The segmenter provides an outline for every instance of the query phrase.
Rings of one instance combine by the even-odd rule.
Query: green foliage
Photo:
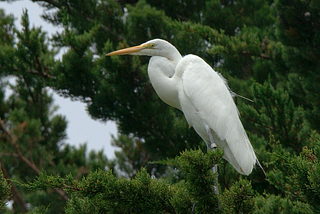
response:
[[[11,190],[11,186],[8,182],[3,176],[2,170],[0,170],[0,211],[4,209],[5,203],[7,203],[8,200],[11,195],[12,195]]]
[[[319,13],[320,9],[320,4],[317,2],[296,0],[298,1],[276,1],[276,7],[279,12],[279,19],[277,20],[276,31],[279,40],[285,45],[282,49],[284,61],[290,72],[297,73],[300,77],[300,81],[294,84],[303,87],[296,87],[296,89],[291,92],[293,96],[300,96],[301,98],[296,101],[309,105],[307,108],[307,118],[311,121],[312,127],[318,130],[320,126],[318,122],[320,117],[319,110],[319,74],[320,68],[318,60],[318,57],[320,53],[320,49],[318,45],[320,40],[320,32],[319,27],[314,27],[320,25],[320,17]]]
[[[80,180],[73,180],[72,174],[64,177],[48,175],[46,172],[41,172],[35,181],[24,186],[32,190],[52,188],[61,188],[71,193],[71,198],[67,204],[66,213],[165,213],[175,213],[175,210],[190,212],[192,207],[192,201],[196,203],[195,211],[202,213],[210,213],[217,207],[217,197],[213,191],[214,177],[210,171],[213,165],[212,159],[218,161],[222,156],[221,152],[205,154],[198,150],[184,151],[177,159],[178,165],[186,176],[186,186],[181,186],[169,185],[166,181],[151,178],[144,168],[136,174],[135,178],[127,179],[123,177],[118,179],[111,171],[105,171],[99,170],[92,172],[87,176]]]
[[[0,122],[0,156],[2,164],[12,182],[13,209],[4,212],[59,213],[210,213],[217,212],[218,200],[221,208],[220,213],[319,213],[319,194],[320,114],[319,77],[320,5],[318,1],[286,0],[223,1],[219,0],[193,1],[189,0],[157,1],[72,0],[56,1],[43,0],[40,4],[45,10],[42,18],[63,30],[50,37],[40,28],[30,26],[27,10],[22,13],[22,30],[17,30],[14,25],[14,17],[0,10]],[[160,100],[154,92],[147,76],[148,57],[126,56],[105,57],[105,54],[116,49],[136,45],[156,37],[168,40],[184,55],[191,53],[199,55],[226,77],[233,91],[254,100],[252,103],[236,98],[244,126],[259,159],[267,174],[268,179],[257,169],[248,177],[241,176],[225,161],[221,160],[222,152],[203,154],[199,148],[206,149],[205,145],[194,131],[190,129],[181,112],[168,106]],[[57,108],[49,91],[49,87],[65,97],[85,102],[89,113],[94,119],[104,121],[112,120],[117,123],[119,135],[113,138],[113,145],[118,148],[114,159],[109,161],[102,151],[88,153],[85,144],[78,147],[68,145],[66,133],[67,122],[65,117],[55,114]],[[214,163],[219,163],[219,197],[214,194],[215,176],[210,171]],[[61,48],[68,48],[60,59],[55,56]],[[6,77],[14,77],[16,83],[11,85],[7,83]],[[13,92],[7,99],[4,95],[6,86]],[[8,196],[7,192],[0,195],[6,200]],[[1,185],[8,190],[2,179]]]
[[[117,180],[115,176],[109,171],[108,173],[101,171],[91,173],[87,178],[83,179],[80,185],[81,191],[72,195],[72,199],[68,203],[66,211],[68,213],[149,213],[147,212],[157,213],[172,212],[173,208],[168,202],[170,197],[170,187],[165,182],[153,180],[150,178],[145,169],[138,173],[135,179],[129,180],[123,178]]]
[[[307,204],[303,203],[299,201],[292,201],[287,198],[281,198],[281,196],[269,195],[262,196],[262,195],[258,197],[257,197],[255,201],[256,201],[256,207],[257,207],[254,213],[256,214],[275,213],[297,213],[295,214],[302,213],[315,213],[311,206]]]
[[[117,140],[113,135],[112,139],[113,139],[112,145],[116,147],[122,149],[119,151],[115,151],[116,161],[116,163],[119,168],[121,172],[125,173],[126,176],[131,177],[135,176],[136,173],[140,170],[142,166],[146,166],[146,164],[150,159],[150,157],[145,150],[142,144],[144,143],[141,140],[132,138],[126,135],[122,135],[117,137]]]
[[[234,36],[237,32],[237,28],[239,30],[246,26],[249,27],[255,26],[260,28],[258,29],[262,29],[265,27],[270,27],[274,22],[275,18],[274,14],[275,12],[272,8],[268,1],[258,0],[260,1],[240,1],[235,4],[227,1],[210,0],[212,1],[206,1],[206,7],[204,13],[204,24],[216,29],[222,29],[227,35]],[[223,8],[223,10],[220,9]]]
[[[14,17],[11,15],[6,15],[3,9],[0,9],[0,16],[1,26],[3,26],[0,31],[0,38],[1,36],[0,44],[3,45],[9,45],[13,43],[13,33],[14,21]]]
[[[315,210],[319,210],[320,208],[319,202],[320,198],[320,188],[319,184],[320,180],[319,174],[320,160],[319,162],[320,156],[312,149],[304,148],[300,155],[292,161],[292,164],[295,172],[294,177],[294,185],[298,185],[298,189],[294,189],[294,194],[296,194],[302,190],[302,195],[295,195],[295,197],[299,198],[313,206]],[[319,150],[320,146],[319,140],[315,146],[315,150]]]
[[[118,178],[110,171],[104,171],[98,170],[91,173],[79,181],[73,180],[71,174],[65,178],[58,176],[50,176],[45,172],[41,172],[35,181],[24,186],[32,190],[45,189],[49,187],[62,188],[71,193],[71,198],[67,203],[66,213],[172,213],[210,213],[215,212],[218,208],[218,196],[214,193],[215,177],[211,172],[214,163],[220,162],[223,154],[219,150],[205,154],[200,150],[187,150],[180,154],[175,160],[167,161],[169,163],[175,162],[180,170],[185,174],[185,185],[177,184],[171,185],[161,179],[151,178],[144,168],[136,174],[135,178],[127,179],[123,177]],[[222,213],[252,213],[254,208],[253,191],[250,183],[246,180],[241,180],[219,196]]]
[[[250,120],[251,123],[255,125],[255,129],[267,138],[271,134],[282,143],[282,145],[289,149],[293,149],[297,154],[301,151],[310,130],[308,126],[308,122],[304,119],[304,112],[302,107],[295,107],[293,102],[290,98],[288,93],[282,89],[275,89],[271,84],[270,77],[264,84],[254,83],[252,86],[253,100],[255,101],[254,105],[250,105],[244,104],[243,108],[246,113],[245,117]]]
[[[295,201],[299,201],[303,203],[308,203],[304,206],[309,208],[316,212],[319,208],[319,180],[319,176],[318,172],[319,166],[319,153],[316,152],[319,150],[319,136],[318,134],[311,139],[313,145],[315,143],[314,149],[311,149],[305,146],[299,156],[293,155],[287,152],[278,144],[273,151],[270,165],[275,169],[268,174],[268,179],[271,184],[281,193],[287,195],[288,199],[292,199]],[[288,202],[289,204],[292,202]]]
[[[212,169],[215,163],[221,162],[222,153],[217,148],[217,153],[211,152],[204,156],[202,150],[192,151],[185,151],[178,159],[178,164],[181,169],[185,174],[186,184],[185,184],[190,196],[196,204],[195,211],[202,213],[210,213],[218,208],[218,203],[217,196],[214,190],[214,185],[218,185],[215,182],[216,175],[213,175],[210,169]]]
[[[89,170],[104,169],[108,163],[107,158],[101,152],[91,152],[88,157],[85,144],[78,149],[68,145],[63,146],[66,142],[66,134],[67,122],[65,117],[60,115],[55,114],[57,107],[53,103],[53,98],[47,89],[48,81],[52,81],[51,71],[54,60],[55,50],[50,50],[47,36],[40,28],[30,27],[27,11],[25,11],[22,17],[21,23],[23,27],[21,31],[14,30],[14,46],[8,47],[8,41],[0,44],[6,48],[0,50],[9,51],[9,57],[14,56],[8,60],[1,61],[2,75],[11,70],[11,75],[16,75],[14,84],[1,83],[1,106],[0,131],[1,165],[6,169],[8,178],[13,178],[17,182],[12,184],[13,211],[18,212],[24,212],[29,211],[33,213],[60,213],[64,211],[64,207],[68,198],[67,193],[61,190],[53,188],[31,192],[24,188],[18,183],[23,183],[31,181],[39,174],[41,168],[45,169],[49,172],[56,175],[66,176],[72,172],[74,175],[73,179],[80,179],[83,175],[88,174]],[[3,85],[11,88],[12,94],[6,99],[2,91]]]
[[[255,209],[254,204],[255,206],[254,193],[251,184],[248,180],[241,179],[233,185],[230,189],[225,191],[224,194],[219,197],[222,205],[222,213],[253,213],[254,209]]]

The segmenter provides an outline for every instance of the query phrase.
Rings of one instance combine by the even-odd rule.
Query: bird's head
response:
[[[178,54],[181,58],[180,54],[175,47],[168,42],[164,40],[160,39],[154,39],[140,45],[115,51],[109,53],[105,55],[107,56],[120,55],[128,55],[128,54],[133,55],[137,55],[156,56],[161,56],[169,58],[173,54]]]
[[[159,51],[159,42],[157,42],[157,39],[154,39],[140,45],[132,47],[119,50],[106,54],[106,56],[121,55],[129,55],[127,54],[134,55],[141,55],[152,56],[156,56],[158,51]]]

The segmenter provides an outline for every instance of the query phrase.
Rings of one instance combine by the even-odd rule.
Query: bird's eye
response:
[[[153,48],[155,47],[155,44],[151,43],[153,44],[150,44],[150,47]]]

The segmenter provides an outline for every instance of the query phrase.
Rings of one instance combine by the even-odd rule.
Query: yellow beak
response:
[[[136,46],[132,47],[119,50],[111,52],[105,55],[106,56],[121,55],[125,55],[130,54],[137,53],[146,48],[144,45],[138,45],[140,46]]]

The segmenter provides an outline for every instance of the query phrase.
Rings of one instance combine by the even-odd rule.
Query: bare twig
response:
[[[9,138],[16,151],[16,152],[20,159],[24,162],[38,174],[40,172],[36,165],[33,163],[22,154],[17,143],[17,139],[18,140],[16,136],[12,135],[6,127],[3,120],[2,121],[0,117],[0,125],[3,130],[3,131]]]

